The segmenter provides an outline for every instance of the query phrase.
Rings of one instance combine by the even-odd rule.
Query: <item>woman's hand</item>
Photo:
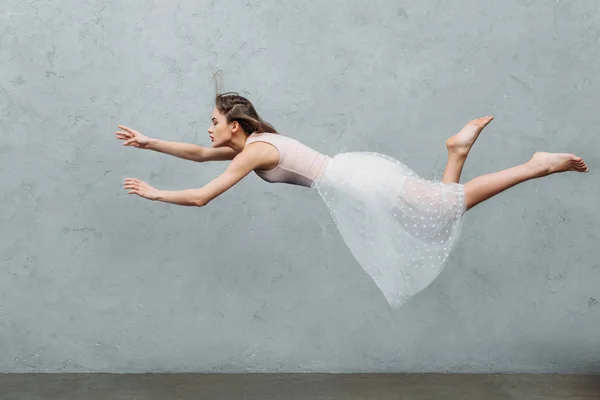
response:
[[[137,131],[136,131],[124,126],[120,125],[118,127],[124,131],[116,131],[116,137],[121,140],[125,140],[124,146],[130,146],[143,149],[147,147],[150,142],[150,138]]]
[[[130,178],[126,178],[124,182],[124,189],[129,190],[127,194],[135,194],[141,197],[151,200],[157,200],[159,196],[160,191],[146,183],[137,179]]]

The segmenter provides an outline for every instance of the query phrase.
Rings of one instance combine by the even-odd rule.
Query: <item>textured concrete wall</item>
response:
[[[596,1],[421,1],[233,2],[163,1],[109,2],[105,0],[46,2],[5,0],[0,3],[0,295],[0,372],[138,372],[142,371],[265,372],[329,371],[578,372],[600,371],[600,276],[598,156],[600,15]],[[464,179],[526,161],[535,150],[566,151],[582,155],[590,163],[591,174],[565,174],[521,185],[468,213],[460,246],[442,275],[425,291],[395,313],[349,253],[316,193],[293,186],[268,184],[253,175],[204,209],[178,207],[127,196],[121,187],[124,176],[138,177],[166,190],[199,187],[224,169],[225,163],[197,164],[123,146],[113,136],[120,122],[162,139],[206,144],[213,91],[210,79],[218,68],[225,72],[224,88],[249,95],[266,119],[282,131],[328,154],[351,150],[377,150],[401,159],[425,177],[439,178],[445,161],[445,139],[473,117],[491,114],[497,116],[475,147],[465,168]]]

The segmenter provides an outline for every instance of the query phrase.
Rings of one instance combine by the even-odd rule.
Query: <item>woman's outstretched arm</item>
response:
[[[147,149],[188,160],[199,162],[232,160],[237,154],[233,149],[227,147],[219,148],[205,147],[193,144],[177,142],[172,142],[159,139],[150,139]]]
[[[201,188],[184,190],[170,191],[156,189],[144,182],[137,179],[129,178],[125,178],[124,188],[128,190],[128,194],[135,194],[146,199],[185,206],[192,206],[201,207],[206,205],[211,201],[232,187],[252,171],[261,167],[263,152],[260,147],[254,146],[249,146],[245,150],[238,154],[223,173]]]
[[[184,159],[198,162],[217,161],[232,160],[238,153],[230,148],[219,148],[205,147],[188,143],[174,142],[158,139],[150,138],[137,131],[121,125],[118,126],[123,131],[117,131],[115,136],[119,139],[124,141],[123,145],[138,148],[151,150]]]

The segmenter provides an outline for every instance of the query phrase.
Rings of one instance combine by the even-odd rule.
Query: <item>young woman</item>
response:
[[[458,183],[468,153],[483,129],[494,117],[479,118],[467,123],[461,131],[447,140],[448,160],[441,182],[422,179],[408,167],[396,159],[375,152],[348,152],[329,157],[289,137],[280,134],[260,117],[249,100],[235,93],[218,94],[208,132],[213,143],[211,148],[150,138],[125,126],[119,126],[116,136],[124,145],[151,150],[198,162],[232,160],[227,169],[219,176],[201,188],[175,191],[159,190],[138,179],[125,178],[124,187],[129,193],[151,200],[187,206],[204,206],[237,183],[252,171],[267,182],[283,182],[315,189],[326,204],[346,244],[356,259],[373,280],[393,308],[398,308],[410,298],[424,289],[440,274],[458,238],[464,213],[478,204],[509,188],[526,181],[565,171],[587,172],[588,168],[582,159],[572,154],[558,153],[535,153],[531,159],[523,164],[498,172],[480,176],[464,184]]]

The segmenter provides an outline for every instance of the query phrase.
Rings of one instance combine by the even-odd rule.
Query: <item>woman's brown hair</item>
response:
[[[235,92],[217,93],[215,100],[215,107],[225,116],[228,123],[235,121],[238,122],[246,134],[269,132],[270,133],[277,133],[274,127],[259,116],[254,106],[249,100]]]

